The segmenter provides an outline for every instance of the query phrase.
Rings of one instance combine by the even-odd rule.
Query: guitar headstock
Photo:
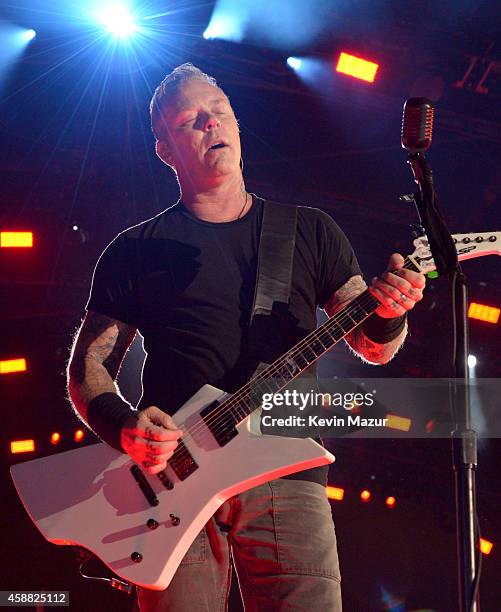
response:
[[[501,255],[501,232],[481,232],[477,233],[455,234],[452,235],[456,248],[459,261],[490,255]],[[416,248],[414,252],[408,258],[416,267],[421,272],[425,274],[436,269],[435,263],[432,256],[428,240],[426,236],[422,236],[415,239],[413,243]]]

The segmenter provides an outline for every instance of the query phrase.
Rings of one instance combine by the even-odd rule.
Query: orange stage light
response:
[[[377,70],[378,70],[379,66],[378,64],[341,51],[336,68],[336,71],[358,79],[370,82],[374,82]]]
[[[343,500],[345,492],[343,488],[336,487],[332,486],[328,486],[326,487],[327,493],[327,497],[330,499],[334,500],[339,501]]]
[[[408,432],[410,429],[412,421],[408,418],[395,415],[391,414],[387,414],[386,417],[388,420],[385,426],[392,429]]]
[[[2,231],[0,233],[0,248],[29,248],[33,247],[33,232]]]
[[[33,452],[35,449],[35,441],[32,439],[28,439],[26,440],[21,440],[11,441],[10,444],[11,453],[14,454],[29,452]]]
[[[486,322],[495,324],[498,322],[501,310],[500,308],[493,307],[477,303],[472,302],[469,306],[468,313],[468,317]]]
[[[4,374],[27,371],[26,358],[16,358],[18,359],[2,360],[0,362],[0,374]]]
[[[59,432],[55,432],[51,434],[50,440],[51,444],[55,445],[59,443],[61,440],[61,436]]]
[[[82,441],[85,435],[83,430],[79,429],[75,431],[74,435],[74,439],[77,443],[78,442]]]
[[[370,501],[371,497],[371,495],[370,491],[366,490],[364,490],[360,493],[360,497],[361,501],[366,502]]]
[[[482,538],[480,538],[480,549],[482,553],[486,555],[490,554],[494,545],[493,543],[489,541]]]
[[[389,508],[393,508],[395,506],[396,502],[396,500],[394,496],[390,496],[386,498],[386,504]]]

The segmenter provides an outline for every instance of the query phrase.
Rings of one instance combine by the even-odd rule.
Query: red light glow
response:
[[[371,492],[368,490],[364,490],[360,493],[360,497],[361,501],[365,502],[369,502],[371,498]]]
[[[390,496],[386,498],[386,504],[389,508],[393,508],[396,504],[396,500],[394,496]]]
[[[494,324],[498,323],[501,310],[500,308],[493,307],[485,305],[472,302],[469,306],[468,313],[468,317],[490,323]]]
[[[0,231],[0,248],[29,248],[33,247],[33,232],[4,231]]]
[[[341,51],[335,71],[345,74],[354,78],[368,82],[374,82],[379,65],[378,64]]]
[[[85,435],[83,430],[79,429],[75,431],[74,435],[74,439],[77,443],[78,442],[82,441]]]
[[[345,490],[342,488],[332,486],[328,486],[326,487],[327,493],[327,497],[330,499],[338,501],[342,501],[344,497]]]
[[[32,439],[28,439],[26,440],[21,440],[11,441],[10,446],[11,453],[14,454],[29,452],[33,452],[35,449],[35,441]]]

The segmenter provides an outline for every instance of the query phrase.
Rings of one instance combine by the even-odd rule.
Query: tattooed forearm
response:
[[[341,309],[345,305],[354,299],[368,287],[360,275],[357,275],[352,277],[341,287],[333,294],[325,306],[324,309],[327,314],[331,316]]]
[[[119,393],[118,388],[114,381],[117,375],[124,356],[135,335],[135,329],[121,322],[96,313],[89,312],[82,325],[74,344],[68,368],[68,393],[76,410],[85,420],[87,404],[96,396],[106,392]]]
[[[383,344],[379,344],[367,338],[360,326],[358,327],[345,337],[345,340],[354,353],[367,363],[376,364],[384,364],[390,361],[395,355],[405,339],[407,332],[407,324],[399,336],[390,342]],[[354,299],[368,287],[360,275],[357,275],[352,277],[339,289],[334,293],[324,308],[328,315],[332,316]]]
[[[360,357],[365,362],[376,365],[380,365],[388,363],[395,355],[403,343],[407,334],[407,322],[404,328],[400,334],[396,338],[389,342],[384,344],[379,344],[366,337],[360,325],[344,338],[345,340],[354,353]]]

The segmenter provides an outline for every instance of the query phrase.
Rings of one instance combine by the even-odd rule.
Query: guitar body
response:
[[[310,468],[332,463],[335,457],[310,438],[303,439],[260,435],[260,410],[256,410],[237,425],[238,434],[223,446],[219,445],[210,430],[201,419],[200,412],[215,401],[227,396],[220,390],[205,384],[175,415],[176,425],[196,433],[183,439],[184,445],[198,466],[190,475],[181,480],[169,464],[164,472],[174,486],[169,491],[158,477],[141,472],[157,498],[159,504],[152,506],[130,471],[136,465],[128,456],[101,443],[18,464],[10,469],[18,493],[27,511],[44,537],[54,544],[82,546],[95,554],[114,572],[125,580],[150,589],[163,590],[167,587],[189,547],[214,512],[230,497],[275,478]],[[159,525],[152,529],[146,524],[151,518]]]

